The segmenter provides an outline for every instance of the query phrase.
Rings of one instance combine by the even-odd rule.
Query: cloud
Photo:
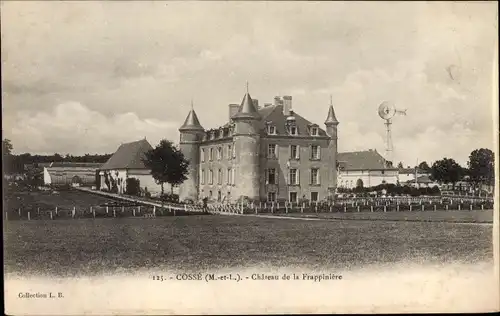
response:
[[[10,128],[10,138],[15,146],[14,151],[18,153],[29,152],[52,154],[56,152],[63,154],[110,153],[114,152],[121,143],[133,141],[146,137],[153,146],[162,138],[172,139],[177,131],[177,124],[158,120],[153,118],[142,119],[132,112],[118,114],[108,117],[89,109],[85,106],[77,102],[66,102],[58,105],[48,112],[39,112],[23,111],[18,114],[14,124]]]
[[[261,102],[272,102],[274,95],[292,95],[295,110],[312,121],[322,123],[326,117],[331,93],[339,121],[339,146],[346,150],[374,148],[383,153],[384,127],[376,112],[380,102],[387,100],[408,111],[408,115],[394,120],[393,128],[396,160],[411,161],[422,158],[433,160],[454,154],[461,161],[479,142],[492,149],[491,90],[494,86],[491,79],[493,52],[497,35],[497,8],[493,2],[413,2],[409,3],[363,2],[168,2],[151,1],[127,3],[113,2],[8,2],[2,3],[2,94],[5,135],[15,134],[8,126],[19,126],[18,116],[45,119],[57,105],[73,99],[90,112],[111,120],[131,112],[144,124],[149,117],[180,126],[189,111],[191,98],[203,127],[210,128],[226,123],[227,104],[241,101],[247,80],[250,84],[250,93]],[[43,136],[44,142],[17,136],[25,150],[50,152],[79,150],[74,144],[49,141],[54,136],[48,123],[44,123],[49,134]],[[116,147],[116,137],[108,140],[104,134],[101,141],[106,148]],[[143,130],[129,131],[127,135],[142,138]],[[80,145],[90,148],[98,143],[81,140]],[[175,140],[179,136],[172,130],[166,136]],[[441,140],[431,139],[433,135],[447,135]]]

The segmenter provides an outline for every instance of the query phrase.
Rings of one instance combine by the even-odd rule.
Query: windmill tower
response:
[[[380,105],[378,109],[378,113],[381,118],[385,121],[384,124],[386,127],[386,141],[385,156],[385,160],[394,163],[393,158],[393,153],[392,130],[392,119],[397,115],[406,115],[406,110],[400,110],[396,109],[394,105],[387,101],[383,101]]]

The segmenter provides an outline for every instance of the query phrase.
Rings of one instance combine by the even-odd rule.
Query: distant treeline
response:
[[[6,167],[10,172],[24,172],[24,165],[29,164],[34,164],[34,165],[42,163],[60,162],[99,163],[104,163],[110,158],[112,154],[86,154],[82,156],[75,156],[67,154],[68,155],[63,156],[59,154],[47,155],[32,155],[28,153],[17,155],[11,155],[8,158],[9,161],[5,161]]]

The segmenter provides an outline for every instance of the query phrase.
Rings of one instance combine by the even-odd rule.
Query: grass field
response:
[[[62,191],[57,194],[53,194],[49,191],[24,192],[18,196],[19,198],[11,200],[6,206],[8,209],[15,210],[19,208],[28,209],[35,209],[39,207],[42,209],[49,209],[53,210],[56,206],[61,209],[70,209],[74,207],[87,209],[91,206],[96,206],[107,203],[113,202],[114,200],[103,196],[91,194],[75,190],[68,191]]]
[[[312,218],[335,219],[346,220],[367,220],[390,221],[412,221],[435,222],[446,222],[469,223],[493,223],[493,210],[455,211],[415,211],[411,212],[407,211],[401,212],[358,212],[344,213],[340,212],[336,213],[292,213],[284,214],[282,213],[274,215],[281,216],[299,217]]]
[[[90,275],[119,272],[131,272],[140,269],[172,269],[201,271],[214,268],[273,267],[322,268],[342,268],[400,262],[424,263],[447,262],[461,262],[468,263],[492,259],[492,225],[412,222],[356,221],[320,221],[290,220],[249,216],[213,216],[166,217],[151,219],[128,218],[63,220],[57,221],[13,221],[6,224],[4,232],[5,272],[25,275],[42,274],[65,276]]]

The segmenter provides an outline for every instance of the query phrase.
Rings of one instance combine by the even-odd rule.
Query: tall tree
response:
[[[161,193],[164,194],[164,183],[169,183],[171,186],[171,194],[173,194],[173,187],[182,184],[187,179],[188,167],[189,163],[185,158],[182,152],[170,141],[163,139],[155,148],[147,152],[143,160],[146,166],[151,170],[151,174],[157,183],[161,185]]]
[[[8,174],[12,172],[13,171],[12,164],[13,160],[12,157],[12,153],[13,147],[11,141],[8,139],[3,139],[2,142],[2,163],[4,172]]]
[[[444,158],[434,162],[431,168],[431,174],[433,179],[441,183],[452,183],[454,188],[456,183],[460,180],[464,173],[464,169],[453,159],[449,158]]]
[[[494,154],[490,149],[482,148],[481,149],[477,149],[471,152],[468,163],[469,173],[470,179],[472,183],[482,185],[482,184],[493,185],[494,179]]]
[[[423,171],[428,172],[432,169],[431,168],[426,161],[422,161],[424,162],[421,162],[418,166],[419,169]]]

